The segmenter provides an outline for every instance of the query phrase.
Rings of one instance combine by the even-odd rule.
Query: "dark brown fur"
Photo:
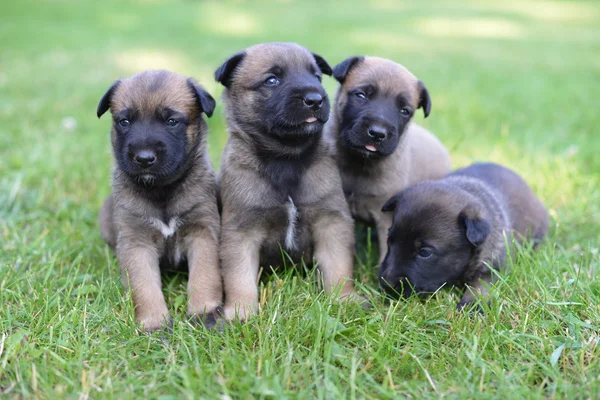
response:
[[[344,199],[339,173],[327,145],[322,138],[322,125],[328,118],[328,99],[316,75],[331,72],[325,61],[296,44],[272,43],[253,46],[229,59],[216,73],[216,79],[226,86],[223,98],[226,105],[228,127],[230,134],[221,162],[220,191],[222,204],[221,257],[224,278],[225,300],[224,312],[227,319],[238,318],[242,320],[257,311],[258,305],[257,277],[260,265],[266,266],[282,264],[281,248],[297,261],[302,257],[309,262],[314,257],[323,276],[324,285],[327,292],[341,285],[341,296],[353,294],[352,275],[354,239],[352,219]],[[301,122],[314,115],[293,98],[307,93],[320,93],[323,97],[322,109],[315,111],[316,126],[307,127]],[[281,82],[276,89],[263,87],[274,73],[268,72],[277,66]],[[294,121],[298,121],[298,127],[287,128]]]
[[[487,297],[488,286],[493,277],[490,268],[500,270],[505,264],[508,251],[505,244],[514,241],[521,244],[530,242],[535,246],[546,234],[548,227],[548,217],[546,209],[522,178],[507,168],[492,163],[482,163],[458,170],[439,181],[422,182],[405,189],[388,201],[382,210],[393,214],[393,222],[388,241],[389,250],[380,268],[380,278],[382,286],[392,293],[408,295],[413,291],[420,293],[432,293],[443,286],[468,285],[460,304],[459,308],[476,301],[478,297]]]
[[[98,108],[99,117],[109,108],[113,115],[111,137],[115,158],[112,185],[113,192],[104,203],[99,218],[101,233],[107,244],[115,248],[121,268],[124,285],[132,291],[137,321],[148,331],[159,329],[165,323],[171,322],[161,287],[160,266],[176,267],[187,263],[189,270],[188,299],[188,316],[202,317],[208,325],[215,319],[213,314],[222,303],[222,284],[219,270],[218,243],[220,224],[216,198],[216,180],[206,152],[207,125],[201,114],[212,115],[215,100],[194,81],[169,71],[146,71],[127,79],[116,82],[102,99]],[[155,168],[141,169],[132,158],[138,149],[154,151],[157,156]],[[176,128],[165,128],[168,118],[177,121]],[[127,128],[120,126],[121,121],[127,119]]]
[[[341,84],[336,97],[333,117],[327,128],[328,138],[336,144],[337,162],[340,169],[344,189],[353,217],[359,221],[376,227],[379,239],[380,262],[387,251],[387,232],[391,225],[391,215],[381,212],[382,205],[394,194],[411,184],[425,180],[441,178],[451,170],[450,157],[447,150],[435,136],[423,128],[410,122],[415,112],[420,108],[428,115],[432,106],[425,85],[404,67],[392,61],[376,57],[351,57],[334,68],[334,75]],[[380,142],[372,140],[369,135],[370,126],[387,129],[388,136]],[[402,108],[406,108],[410,113],[405,119],[399,118]],[[366,145],[376,146],[378,152],[372,152],[365,149]],[[362,92],[368,97],[364,100],[357,100],[355,96]],[[350,118],[358,118],[355,122],[349,123]]]

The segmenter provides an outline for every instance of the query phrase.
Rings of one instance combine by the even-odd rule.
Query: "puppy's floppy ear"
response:
[[[423,108],[425,119],[430,114],[431,108],[431,100],[427,89],[423,83],[423,82],[419,80],[418,82],[419,94],[420,98],[418,107]]]
[[[491,228],[490,224],[483,216],[479,206],[472,204],[464,208],[459,215],[459,222],[465,229],[466,236],[470,243],[476,247],[482,244],[487,238],[491,232]]]
[[[314,53],[312,53],[313,56],[319,68],[323,74],[330,76],[332,75],[332,69],[325,59],[319,55]]]
[[[113,83],[113,84],[103,96],[100,101],[97,108],[97,117],[100,118],[110,107],[111,102],[115,91],[121,81],[117,79],[117,81]]]
[[[222,84],[226,87],[229,88],[231,84],[234,72],[236,68],[244,58],[247,52],[243,51],[235,54],[224,62],[215,72],[214,76],[216,81]]]
[[[192,78],[188,78],[187,83],[188,86],[193,92],[201,112],[203,112],[208,116],[206,117],[211,117],[215,108],[216,103],[213,97],[205,90]]]
[[[333,69],[333,76],[339,83],[343,83],[347,75],[354,66],[358,63],[364,60],[364,57],[360,56],[354,56],[348,58],[337,65]]]
[[[401,199],[401,194],[399,193],[390,198],[383,206],[381,210],[383,212],[391,212],[395,211]]]

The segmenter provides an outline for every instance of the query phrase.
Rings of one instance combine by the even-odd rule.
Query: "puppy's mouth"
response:
[[[414,290],[410,283],[405,279],[397,279],[390,282],[384,279],[380,279],[380,287],[385,291],[388,296],[395,298],[407,298],[411,296],[414,292]]]
[[[381,151],[381,143],[375,143],[372,141],[366,141],[362,139],[362,135],[357,133],[353,128],[342,130],[339,136],[339,143],[351,153],[365,159],[374,159],[379,158],[384,155]]]
[[[357,154],[366,159],[373,158],[378,158],[382,156],[377,146],[372,144],[353,144],[347,147],[353,152]]]
[[[279,125],[279,129],[276,130],[280,137],[284,138],[297,136],[298,137],[309,137],[321,133],[324,126],[326,120],[315,116],[312,116],[307,118],[300,122],[296,123],[287,121]]]
[[[126,172],[134,182],[143,187],[150,188],[162,186],[176,180],[180,174],[177,169],[172,166],[163,166],[156,170],[149,170],[131,169]]]

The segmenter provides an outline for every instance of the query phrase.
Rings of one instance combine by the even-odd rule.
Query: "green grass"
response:
[[[600,148],[598,98],[600,91],[600,4],[574,1],[433,2],[357,1],[351,4],[324,1],[250,2],[189,1],[26,1],[0,2],[0,397],[80,398],[269,398],[416,398],[446,396],[452,398],[597,398],[600,394],[600,282],[599,276]],[[446,290],[429,299],[386,303],[376,289],[374,254],[362,250],[357,256],[358,287],[376,303],[374,309],[338,305],[318,291],[315,274],[271,276],[261,287],[262,312],[246,324],[218,333],[191,326],[185,319],[185,275],[165,278],[164,287],[175,323],[172,336],[142,334],[135,325],[132,303],[121,287],[117,262],[100,238],[95,217],[103,199],[109,192],[111,161],[108,117],[97,121],[94,108],[113,80],[149,68],[168,68],[197,78],[218,99],[221,89],[212,81],[212,71],[229,55],[253,43],[278,40],[297,41],[323,56],[333,65],[350,55],[370,53],[402,62],[426,83],[434,101],[431,117],[416,120],[435,132],[451,150],[456,167],[478,160],[498,161],[520,172],[548,206],[553,224],[548,239],[536,253],[522,253],[492,291],[492,305],[485,315],[475,317],[454,311],[460,293]],[[221,104],[210,122],[210,153],[216,164],[227,137]],[[325,86],[332,96],[337,83],[326,77]]]

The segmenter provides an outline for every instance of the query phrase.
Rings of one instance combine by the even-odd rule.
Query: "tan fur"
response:
[[[390,60],[382,58],[369,56],[362,62],[351,70],[345,80],[340,94],[335,102],[345,101],[348,88],[369,84],[375,85],[381,90],[386,93],[392,94],[401,93],[407,95],[411,99],[411,103],[414,108],[418,108],[419,97],[418,84],[418,79],[405,67]],[[335,111],[342,111],[337,106]]]
[[[133,108],[143,115],[148,116],[165,107],[176,109],[189,117],[190,124],[186,132],[189,149],[199,141],[198,148],[190,152],[191,164],[188,175],[173,188],[170,198],[165,204],[160,204],[142,195],[115,162],[112,185],[113,191],[102,208],[99,219],[102,236],[109,245],[115,248],[121,268],[124,285],[132,291],[137,321],[148,331],[159,329],[163,324],[171,322],[162,292],[159,259],[166,256],[173,265],[186,258],[188,262],[189,274],[188,293],[189,297],[188,312],[189,316],[202,315],[213,312],[222,303],[222,287],[218,258],[218,240],[220,232],[220,222],[216,199],[216,180],[206,152],[207,124],[200,116],[194,95],[186,83],[187,78],[167,71],[147,71],[121,82],[114,93],[111,102],[111,110],[114,114],[125,108]],[[117,131],[112,127],[112,142],[115,147]],[[163,220],[165,215],[169,216],[167,221]]]
[[[341,173],[344,189],[353,217],[362,222],[375,226],[378,233],[381,263],[387,251],[387,233],[391,225],[391,215],[380,210],[388,199],[403,188],[420,181],[441,178],[451,170],[450,154],[440,141],[430,132],[411,122],[401,136],[396,152],[370,165],[358,174],[353,166],[354,161],[344,157],[339,150],[338,136],[342,113],[347,101],[348,91],[357,86],[368,84],[374,85],[383,92],[395,95],[401,94],[408,98],[413,108],[417,110],[419,102],[419,80],[404,67],[392,61],[376,57],[365,57],[364,61],[352,68],[338,91],[333,112],[334,116],[327,126],[327,136],[330,141],[338,143],[337,160]]]
[[[281,200],[272,185],[263,175],[260,161],[253,150],[256,137],[264,133],[242,130],[238,121],[251,121],[261,118],[252,111],[252,107],[258,100],[254,91],[248,89],[258,82],[262,82],[269,76],[266,71],[274,65],[283,65],[291,75],[297,69],[315,62],[309,51],[296,44],[258,44],[246,50],[246,56],[234,75],[231,86],[225,90],[223,97],[225,102],[230,136],[221,160],[220,192],[222,203],[222,226],[220,254],[223,272],[225,299],[224,315],[228,319],[238,318],[244,320],[258,310],[258,295],[257,280],[259,265],[270,266],[266,262],[279,253],[284,244],[281,239],[289,227],[288,218],[292,204],[288,199]],[[347,296],[353,293],[352,276],[354,240],[352,219],[343,194],[340,176],[328,145],[322,138],[315,149],[312,163],[301,177],[296,197],[292,200],[298,216],[295,239],[296,249],[285,249],[297,262],[300,257],[311,259],[313,255],[323,276],[325,290],[329,293],[341,286],[341,296]],[[276,154],[281,150],[275,144],[266,149],[272,154]]]

